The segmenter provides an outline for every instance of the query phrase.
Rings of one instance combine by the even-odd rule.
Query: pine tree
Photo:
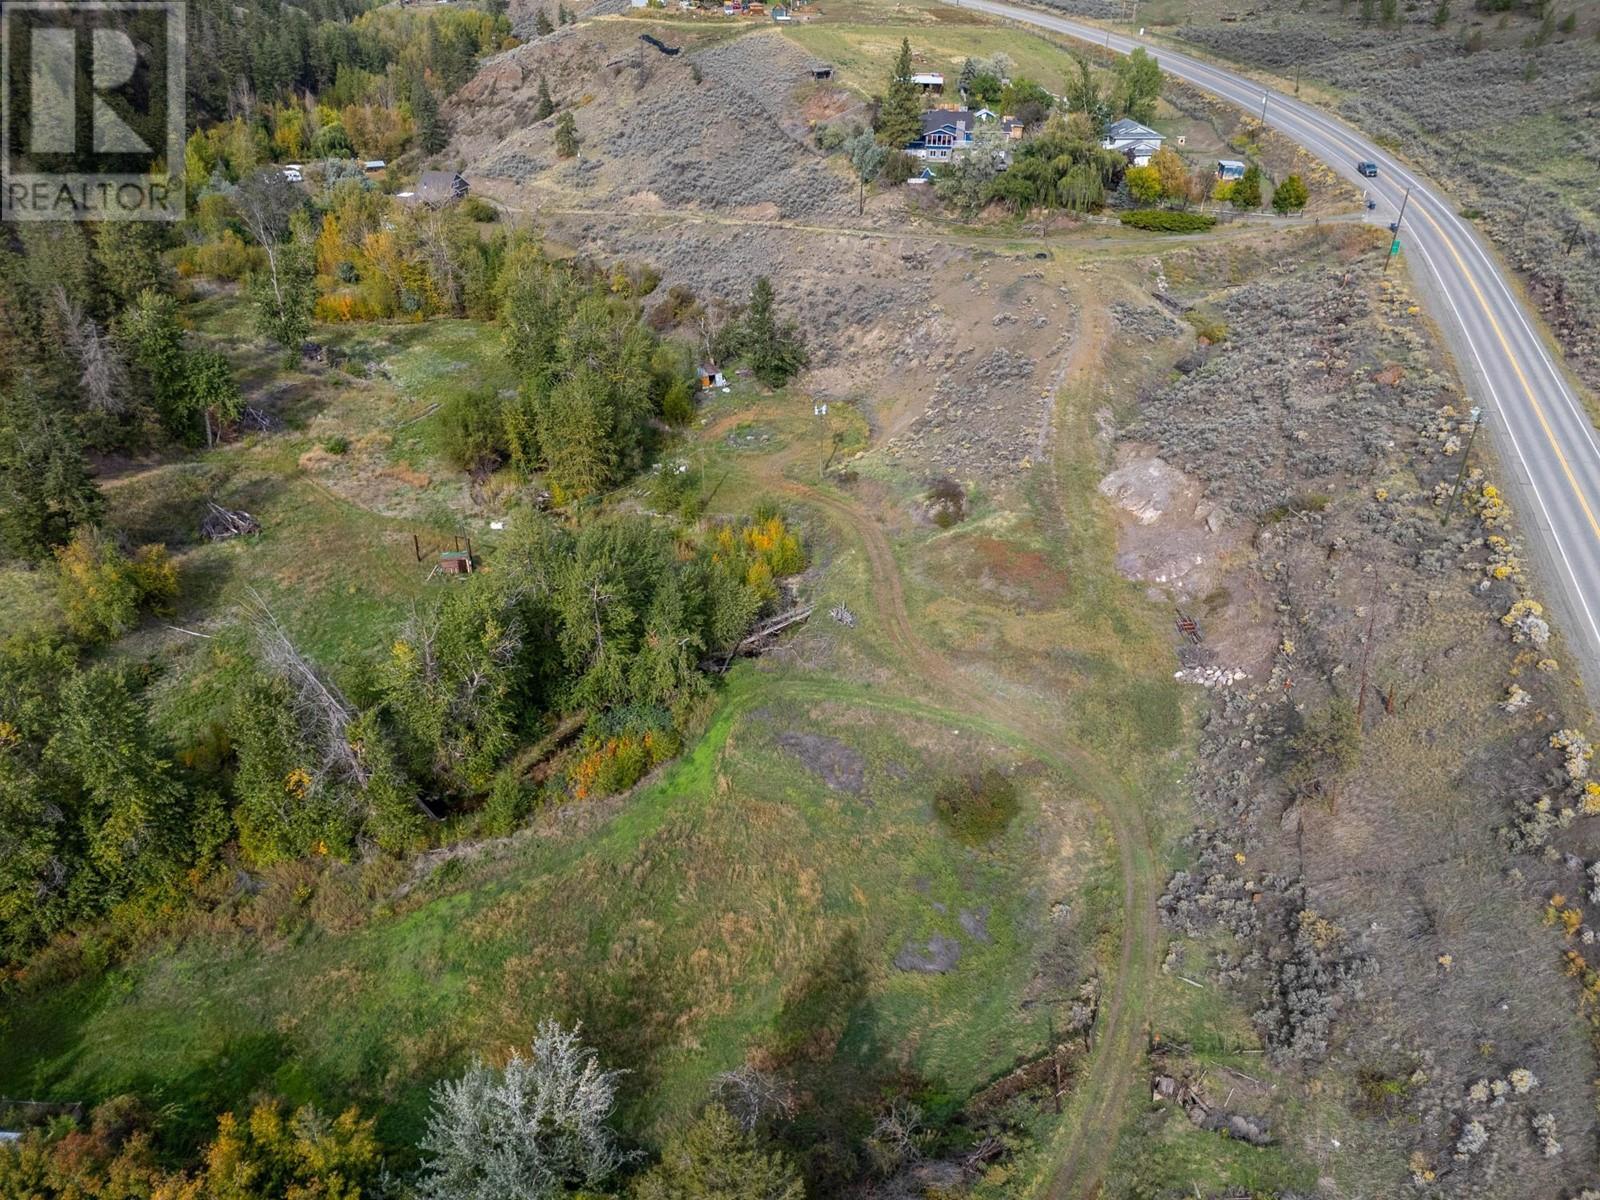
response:
[[[79,782],[85,793],[85,820],[91,859],[108,878],[134,886],[153,882],[181,859],[184,794],[148,723],[148,706],[133,690],[122,668],[101,667],[76,675],[63,689],[59,730],[49,751]]]
[[[67,543],[75,526],[98,524],[105,502],[87,468],[81,440],[66,415],[52,410],[25,379],[8,394],[0,394],[0,548],[10,555],[36,561],[46,557],[53,547]]]
[[[168,294],[152,289],[141,291],[119,320],[116,333],[137,374],[148,399],[154,406],[169,434],[185,438],[194,426],[185,401],[186,359],[178,322],[176,301]]]
[[[1251,166],[1239,180],[1235,182],[1230,198],[1235,208],[1252,211],[1260,208],[1263,198],[1263,176],[1259,167]]]
[[[1279,214],[1284,215],[1304,209],[1309,199],[1308,190],[1302,178],[1296,174],[1291,174],[1280,183],[1275,190],[1272,200],[1272,206]]]
[[[547,12],[544,8],[540,8],[536,15],[534,28],[537,36],[544,36],[553,32],[554,27]]]
[[[807,357],[803,340],[796,326],[791,322],[780,325],[774,312],[774,293],[769,277],[761,276],[755,281],[749,307],[743,321],[741,341],[743,351],[757,378],[769,387],[780,387],[806,365]]]
[[[916,85],[912,81],[912,55],[908,39],[903,38],[902,45],[890,75],[887,92],[879,112],[877,127],[879,141],[890,147],[902,148],[921,135],[921,98]]]
[[[538,88],[538,97],[534,117],[535,121],[542,121],[549,118],[555,112],[555,105],[546,80],[541,72]]]
[[[441,120],[438,102],[430,88],[419,73],[415,80],[412,96],[412,107],[418,133],[418,145],[424,155],[432,155],[441,152],[448,143],[448,137]]]
[[[571,158],[577,155],[580,143],[573,115],[570,111],[563,111],[555,126],[554,139],[558,158]]]
[[[142,290],[165,288],[166,272],[160,258],[164,245],[166,229],[161,223],[140,221],[102,221],[95,228],[93,253],[100,277],[111,292],[118,308],[126,307]]]
[[[780,1152],[763,1152],[754,1134],[745,1132],[721,1105],[712,1105],[686,1130],[664,1146],[660,1162],[636,1181],[631,1200],[804,1200],[805,1186],[791,1162]]]

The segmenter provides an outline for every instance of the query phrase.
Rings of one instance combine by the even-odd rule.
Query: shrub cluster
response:
[[[1138,209],[1121,213],[1119,218],[1122,223],[1131,227],[1149,231],[1181,233],[1200,232],[1213,228],[1217,222],[1214,216],[1189,211],[1161,209]]]

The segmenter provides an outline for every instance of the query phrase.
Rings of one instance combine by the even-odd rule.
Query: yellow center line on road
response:
[[[1416,205],[1416,210],[1436,232],[1471,290],[1494,333],[1526,396],[1533,412],[1596,539],[1600,543],[1600,522],[1584,493],[1517,355],[1453,238],[1433,216],[1426,203]],[[1346,153],[1363,153],[1362,148],[1330,122],[1314,122],[1314,126],[1322,125],[1324,136]],[[1470,340],[1470,330],[1463,328],[1463,336]],[[1491,391],[1494,383],[1486,379]],[[1441,286],[1449,286],[1441,279]]]
[[[1454,239],[1442,228],[1424,206],[1418,206],[1422,215],[1435,230],[1454,259],[1478,301],[1526,395],[1534,413],[1595,536],[1600,542],[1600,525],[1570,465],[1516,354],[1509,345],[1509,340],[1456,246]]]

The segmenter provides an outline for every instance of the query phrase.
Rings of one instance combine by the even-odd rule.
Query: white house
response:
[[[1146,166],[1165,140],[1163,135],[1138,122],[1124,117],[1112,124],[1107,130],[1102,143],[1103,148],[1123,154],[1133,166]]]

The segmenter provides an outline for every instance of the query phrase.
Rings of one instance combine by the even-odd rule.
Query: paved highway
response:
[[[1267,126],[1288,137],[1379,201],[1375,217],[1385,224],[1394,221],[1410,189],[1399,239],[1434,318],[1445,332],[1511,478],[1506,481],[1523,532],[1540,561],[1544,595],[1581,660],[1592,693],[1600,692],[1600,438],[1536,319],[1509,280],[1508,273],[1447,198],[1364,135],[1321,110],[1227,70],[1151,42],[1035,9],[993,0],[957,0],[962,6],[1125,53],[1142,46],[1157,56],[1164,71],[1257,115],[1265,97]],[[1362,160],[1378,164],[1377,179],[1361,178],[1355,167]]]

